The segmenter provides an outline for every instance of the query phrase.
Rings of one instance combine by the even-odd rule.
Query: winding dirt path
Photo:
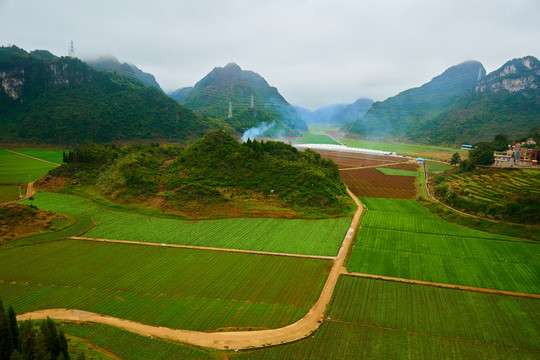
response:
[[[20,198],[15,200],[9,201],[2,204],[6,204],[13,203],[25,200],[33,196],[36,192],[33,185],[34,185],[35,181],[34,181],[27,184],[26,195]]]
[[[329,303],[359,222],[363,207],[359,200],[349,189],[348,194],[355,200],[358,207],[335,260],[319,298],[314,305],[302,319],[290,325],[276,329],[253,331],[221,332],[207,333],[147,325],[136,322],[74,309],[55,309],[41,310],[27,313],[17,316],[17,320],[51,318],[64,320],[85,321],[107,324],[146,336],[152,336],[208,348],[221,349],[244,349],[262,347],[287,343],[307,337],[319,328],[324,319],[324,314],[326,307]]]
[[[54,165],[59,166],[61,166],[61,164],[56,163],[45,160],[35,157],[17,152],[11,150],[5,149],[4,149],[5,151],[22,156],[36,160]]]

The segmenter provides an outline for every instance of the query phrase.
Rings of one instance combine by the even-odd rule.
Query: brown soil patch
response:
[[[35,186],[41,190],[58,191],[64,188],[64,187],[70,180],[70,178],[53,176],[49,174],[47,174],[35,182]]]
[[[18,238],[24,237],[36,232],[46,230],[50,228],[53,221],[58,220],[58,221],[66,219],[65,217],[59,214],[39,209],[34,209],[26,205],[15,203],[0,205],[0,242],[8,241]]]
[[[385,166],[383,167],[388,168],[400,170],[415,171],[417,171],[419,167],[417,164],[409,163],[399,163],[401,164],[396,164]]]
[[[378,197],[385,198],[408,199],[414,199],[416,196],[416,190],[415,183],[416,177],[410,176],[387,175],[373,168],[356,170],[342,171],[341,174],[345,182],[354,194],[360,197]]]
[[[407,159],[397,157],[393,156],[377,155],[364,154],[347,152],[337,151],[317,150],[313,150],[321,154],[322,158],[332,159],[337,164],[340,169],[384,165],[394,163],[397,161],[407,161]]]

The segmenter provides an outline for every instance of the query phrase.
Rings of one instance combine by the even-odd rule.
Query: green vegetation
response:
[[[46,174],[47,172],[56,167],[55,165],[32,159],[19,155],[8,152],[4,150],[0,150],[0,183],[4,184],[15,183],[26,183],[34,181]]]
[[[59,164],[63,164],[63,157],[62,159],[63,150],[50,149],[30,148],[12,148],[13,151],[47,161]]]
[[[153,87],[146,87],[139,81],[122,75],[97,71],[78,59],[63,57],[44,57],[28,53],[16,47],[0,47],[0,70],[15,83],[22,82],[22,86],[13,88],[14,94],[10,96],[1,87],[0,92],[0,115],[2,119],[0,126],[0,141],[9,142],[31,142],[65,144],[78,144],[90,142],[104,142],[127,139],[164,139],[185,142],[194,137],[201,137],[208,129],[226,129],[232,133],[235,131],[221,121],[197,115]]]
[[[444,163],[432,161],[426,161],[426,164],[428,177],[430,177],[436,174],[439,174],[449,170],[454,169],[454,166]]]
[[[540,223],[540,172],[533,170],[524,170],[509,168],[483,168],[468,172],[454,171],[435,178],[434,193],[440,201],[465,212],[489,218],[523,224],[536,225]]]
[[[442,359],[446,358],[537,359],[539,348],[536,335],[540,329],[538,325],[538,300],[461,291],[384,281],[341,276],[336,287],[327,320],[312,336],[294,343],[260,350],[249,350],[230,358],[237,359],[368,359],[376,358],[397,359]]]
[[[390,175],[407,176],[417,176],[417,171],[404,170],[391,168],[381,167],[377,167],[376,169],[386,175]]]
[[[95,345],[110,352],[123,359],[143,360],[146,359],[150,360],[161,359],[165,360],[176,359],[189,360],[210,359],[214,358],[200,350],[190,348],[177,344],[136,334],[117,328],[101,324],[86,324],[82,325],[74,323],[66,322],[61,324],[63,330],[67,335],[72,335],[86,339]]]
[[[55,324],[52,320],[48,318],[40,322],[37,330],[35,324],[29,320],[22,322],[20,326],[17,322],[16,314],[11,304],[6,312],[0,298],[0,359],[4,360],[17,359],[49,359],[54,360],[58,359],[69,360],[70,358],[67,341],[62,330],[57,331]]]
[[[188,221],[176,219],[151,217],[138,214],[112,211],[89,203],[81,198],[69,195],[50,193],[38,193],[33,200],[25,200],[26,204],[33,204],[39,208],[57,212],[73,217],[80,216],[96,220],[96,226],[83,235],[87,237],[188,245],[301,254],[335,256],[350,224],[350,218],[336,218],[315,220],[259,218],[225,219],[198,221]]]
[[[413,200],[404,200],[369,198],[362,198],[362,202],[367,206],[368,210],[358,235],[354,250],[350,258],[348,269],[353,272],[365,273],[427,281],[528,293],[540,293],[539,279],[540,265],[536,255],[536,242],[483,232],[459,226],[445,221],[437,217]]]
[[[329,144],[338,145],[340,144],[327,135],[322,133],[323,132],[318,132],[310,131],[312,132],[302,133],[302,138],[295,138],[294,141],[296,143],[321,144]]]
[[[0,293],[19,313],[46,308],[75,308],[149,324],[201,331],[232,327],[248,328],[277,328],[294,322],[304,316],[319,296],[332,262],[327,260],[246,254],[238,253],[87,241],[65,240],[21,247],[0,248]]]
[[[540,121],[538,117],[540,90],[537,85],[540,79],[539,73],[540,63],[534,56],[509,61],[500,68],[485,76],[483,65],[472,60],[452,67],[423,86],[404,91],[381,102],[375,102],[366,115],[344,128],[351,133],[357,135],[395,138],[418,142],[445,145],[457,145],[482,141],[487,141],[496,134],[502,132],[509,134],[513,137],[523,135],[523,130],[533,126],[540,127]],[[515,81],[525,85],[520,90],[510,89],[508,84]],[[517,69],[509,74],[505,69],[510,67]],[[479,74],[484,76],[478,80]]]
[[[294,107],[289,104],[281,95],[275,87],[271,87],[264,78],[252,71],[242,70],[237,64],[231,63],[223,67],[216,67],[192,88],[180,91],[181,95],[177,98],[186,106],[202,114],[217,118],[223,118],[225,122],[241,133],[263,122],[271,123],[276,120],[283,132],[295,134],[297,130],[307,130],[307,126],[297,113]],[[233,118],[227,118],[230,103],[232,107]],[[252,97],[253,95],[253,108],[251,108]]]
[[[348,215],[353,212],[354,205],[347,194],[336,164],[331,160],[323,159],[319,154],[312,151],[299,152],[296,148],[281,142],[262,142],[249,140],[241,144],[221,130],[209,133],[187,149],[176,147],[152,145],[135,145],[122,148],[95,145],[78,148],[66,155],[67,164],[51,174],[73,179],[67,189],[73,192],[81,192],[83,186],[90,187],[99,192],[103,198],[113,199],[118,203],[131,203],[157,198],[164,208],[182,212],[188,216],[193,212],[197,218],[220,207],[243,208],[243,199],[251,197],[259,198],[260,202],[273,203],[278,210],[285,208],[311,216]],[[220,214],[225,215],[232,213],[226,208]]]

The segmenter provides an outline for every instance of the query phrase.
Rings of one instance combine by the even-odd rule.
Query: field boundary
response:
[[[449,289],[492,294],[533,299],[540,300],[540,294],[532,294],[500,290],[481,288],[450,284],[438,283],[419,280],[392,277],[380,275],[366,274],[362,273],[350,272],[345,268],[342,268],[342,274],[348,276],[388,281],[412,284],[425,286],[429,286]]]
[[[33,159],[34,160],[35,160],[47,163],[58,166],[61,166],[61,164],[56,163],[45,160],[35,157],[17,152],[8,149],[4,149],[5,151],[18,155]]]
[[[101,242],[117,243],[148,246],[153,246],[175,248],[179,248],[199,250],[216,251],[229,252],[244,253],[260,255],[281,256],[290,257],[309,258],[314,259],[335,260],[337,257],[300,254],[270,252],[250,250],[223,248],[207,247],[188,245],[174,244],[158,243],[135,241],[111,239],[107,239],[83,237],[74,236],[69,239],[77,240]]]

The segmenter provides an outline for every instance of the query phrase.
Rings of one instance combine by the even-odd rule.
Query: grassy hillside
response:
[[[284,211],[323,216],[350,214],[354,207],[348,195],[336,165],[333,161],[322,159],[320,155],[311,151],[301,152],[289,145],[279,142],[267,142],[249,141],[241,144],[221,130],[210,133],[186,149],[177,147],[136,145],[123,148],[96,146],[87,146],[76,149],[68,154],[68,164],[50,173],[58,178],[69,179],[65,189],[72,192],[84,192],[88,195],[112,200],[118,203],[150,203],[164,210],[170,210],[189,216],[226,215],[241,216],[241,211],[271,211],[280,215]],[[39,185],[47,187],[47,180]]]

